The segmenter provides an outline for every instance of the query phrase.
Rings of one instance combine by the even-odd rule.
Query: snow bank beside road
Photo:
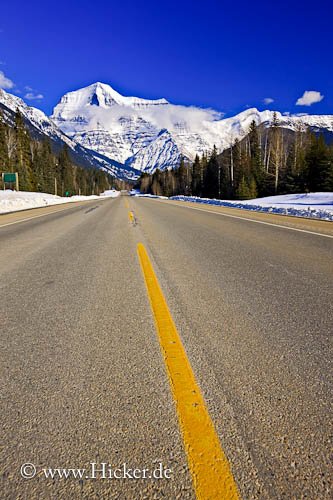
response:
[[[112,190],[108,190],[103,193],[100,194],[100,197],[110,197],[114,198],[119,196],[121,192],[113,189]]]
[[[156,195],[150,194],[141,194],[138,192],[134,192],[134,193],[131,191],[129,192],[130,196],[136,196],[150,198],[167,199],[172,199],[165,196]]]
[[[115,197],[119,196],[120,192],[115,190],[106,191],[99,196],[95,195],[87,196],[83,196],[61,197],[46,193],[28,192],[7,190],[5,191],[0,191],[0,214],[16,211],[47,206],[80,201],[97,200],[107,197]]]
[[[176,196],[169,198],[174,200],[200,203],[256,211],[267,212],[277,214],[319,219],[333,221],[333,192],[319,193],[309,193],[274,196],[241,201],[235,200],[224,200],[182,196]]]
[[[293,194],[272,196],[263,198],[259,198],[251,200],[244,202],[250,204],[255,204],[259,202],[262,205],[268,205],[281,206],[285,205],[292,206],[304,206],[308,207],[319,206],[325,208],[329,207],[333,211],[333,192],[317,192],[315,193],[311,193]]]
[[[265,212],[302,217],[319,219],[333,221],[333,192],[316,193],[312,193],[294,194],[274,196],[241,201],[235,200],[224,200],[186,196],[174,196],[168,199],[179,201],[192,202],[248,210]],[[166,199],[167,197],[151,195],[143,195],[134,193],[133,196],[141,196]]]

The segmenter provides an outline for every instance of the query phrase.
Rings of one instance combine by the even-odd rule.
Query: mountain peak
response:
[[[109,84],[103,83],[98,81],[80,89],[66,93],[54,109],[52,117],[59,120],[68,118],[69,114],[76,113],[88,106],[98,106],[102,108],[110,108],[116,105],[132,108],[147,108],[169,104],[166,99],[160,99],[152,100],[135,97],[130,97],[124,96],[112,88]]]
[[[55,108],[52,118],[62,131],[85,147],[109,158],[143,171],[151,171],[155,168],[163,169],[178,165],[180,155],[192,160],[197,155],[207,154],[215,145],[220,152],[229,147],[237,139],[244,137],[248,132],[252,122],[268,125],[273,120],[274,112],[270,110],[261,111],[253,107],[245,109],[237,115],[222,119],[212,110],[174,105],[170,106],[166,99],[152,100],[124,96],[105,83],[97,81],[84,88],[65,94]],[[333,117],[305,116],[301,121],[312,127],[333,130]],[[293,130],[301,119],[297,117],[284,117],[276,111],[280,126]]]

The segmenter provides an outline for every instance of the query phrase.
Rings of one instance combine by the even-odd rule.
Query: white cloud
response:
[[[302,97],[301,97],[296,101],[296,105],[307,106],[309,106],[313,104],[321,101],[324,97],[324,95],[321,95],[321,93],[317,91],[305,91]]]
[[[40,93],[29,92],[27,93],[26,93],[24,97],[29,100],[36,100],[43,99],[44,97],[44,95]]]
[[[24,96],[26,99],[31,100],[39,100],[44,98],[44,95],[35,90],[30,86],[26,85],[24,88],[24,89],[26,92]]]
[[[122,130],[122,126],[119,120],[125,117],[130,118],[134,122],[134,126],[141,126],[140,122],[142,118],[153,124],[159,129],[178,130],[187,129],[190,127],[191,131],[200,133],[204,124],[208,124],[222,118],[223,114],[214,110],[194,107],[168,104],[164,106],[158,106],[145,109],[135,110],[122,105],[115,105],[107,109],[95,106],[82,108],[82,115],[87,117],[91,128],[100,128],[101,126],[106,129],[112,129],[113,131]],[[76,109],[75,114],[80,114],[80,110]]]
[[[274,99],[270,97],[267,97],[263,99],[263,102],[268,105],[269,104],[273,103],[274,101]]]
[[[14,82],[5,76],[4,72],[0,71],[0,88],[6,89],[10,89],[14,87]]]

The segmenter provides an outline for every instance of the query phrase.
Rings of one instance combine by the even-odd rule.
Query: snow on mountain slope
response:
[[[95,105],[105,109],[113,107],[117,105],[134,108],[135,109],[143,109],[155,106],[159,106],[169,104],[165,99],[150,100],[134,97],[126,97],[121,95],[110,86],[99,82],[93,84],[79,90],[66,93],[61,99],[59,104],[54,108],[54,116],[58,120],[71,118],[72,112],[86,105]]]
[[[0,89],[0,105],[13,113],[18,109],[29,123],[39,131],[59,143],[66,143],[79,160],[83,160],[87,165],[105,169],[120,178],[135,179],[141,171],[152,173],[157,168],[164,169],[177,167],[182,156],[192,161],[196,155],[210,152],[215,144],[219,152],[229,147],[236,138],[240,139],[248,132],[250,124],[253,120],[258,124],[271,122],[273,118],[273,111],[261,112],[254,108],[246,110],[233,117],[223,119],[220,113],[213,110],[171,104],[165,99],[152,100],[123,96],[107,85],[98,82],[87,87],[65,94],[55,108],[51,119],[38,109],[29,106],[21,99]],[[276,112],[280,126],[292,129],[306,124],[314,129],[333,132],[333,115],[324,115],[286,116]]]
[[[159,133],[157,137],[153,140],[145,147],[141,149],[135,154],[127,160],[126,165],[146,173],[153,173],[158,168],[162,170],[169,168],[173,168],[180,163],[181,157],[180,151],[172,135],[165,129]]]
[[[211,121],[220,116],[215,111],[183,106],[176,106],[169,103],[165,99],[149,100],[132,97],[123,97],[108,85],[96,83],[88,87],[71,92],[62,97],[60,102],[54,109],[52,119],[64,132],[84,146],[93,149],[106,156],[128,165],[141,165],[142,170],[150,171],[154,166],[150,160],[147,166],[146,159],[152,154],[154,158],[160,158],[159,167],[165,168],[177,165],[181,155],[192,158],[197,150],[197,145],[201,145],[201,151],[211,149],[213,145],[201,139],[200,130],[205,121]],[[161,162],[163,155],[155,149],[162,146],[164,137],[169,152],[165,154],[165,163]],[[170,149],[170,137],[160,135],[162,130],[168,130],[173,139],[173,147]],[[188,139],[193,143],[189,148],[185,143]]]
[[[105,129],[100,121],[95,122],[96,116],[92,116],[87,125],[83,127],[82,123],[78,126],[74,125],[77,131],[72,135],[68,129],[68,122],[65,128],[74,139],[85,147],[95,150],[102,154],[119,162],[123,163],[135,153],[146,146],[157,137],[159,130],[148,122],[139,117],[135,116],[125,116],[121,117],[113,124],[106,124]],[[98,108],[96,115],[101,114]],[[88,108],[87,114],[92,113]],[[57,122],[61,126],[62,122]],[[91,126],[91,131],[87,128]]]
[[[98,82],[85,88],[65,94],[55,108],[52,117],[55,123],[65,132],[84,146],[95,150],[99,153],[123,163],[135,153],[146,146],[158,136],[160,129],[149,120],[145,119],[145,112],[151,112],[158,107],[165,107],[169,103],[164,99],[150,100],[133,97],[126,97],[122,96],[108,85]]]
[[[223,119],[220,113],[210,109],[203,109],[170,104],[166,99],[150,100],[133,97],[124,97],[107,84],[97,82],[87,87],[65,94],[55,108],[51,118],[65,133],[83,146],[141,171],[152,172],[157,168],[164,169],[177,166],[181,156],[193,160],[195,155],[210,152],[215,144],[219,152],[229,147],[236,138],[241,138],[248,132],[250,124],[254,119],[257,124],[271,122],[273,118],[273,111],[261,112],[254,108],[245,111],[233,117]],[[281,126],[293,129],[302,124],[315,128],[333,131],[333,116],[285,116],[277,112],[277,117]]]
[[[0,89],[0,102],[10,110],[15,113],[17,110],[37,129],[44,134],[50,137],[59,139],[67,144],[71,149],[75,149],[76,143],[68,137],[40,110],[36,108],[28,106],[22,99]]]
[[[106,171],[118,178],[131,179],[136,179],[140,172],[136,171],[117,162],[110,156],[99,155],[95,148],[90,148],[90,144],[87,144],[87,148],[70,138],[51,120],[39,109],[29,106],[20,98],[0,89],[0,108],[3,113],[4,119],[10,126],[14,126],[15,114],[17,110],[21,113],[32,136],[39,140],[46,136],[50,138],[55,151],[59,151],[62,146],[66,143],[70,150],[70,155],[74,163],[80,166],[88,168],[98,168]]]

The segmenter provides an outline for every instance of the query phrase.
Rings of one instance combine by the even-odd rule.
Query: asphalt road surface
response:
[[[0,216],[0,281],[2,441],[2,498],[43,499],[109,498],[130,499],[195,499],[196,490],[189,471],[184,445],[146,288],[136,251],[139,241],[145,246],[237,485],[242,499],[332,499],[332,359],[331,344],[332,324],[333,224],[176,202],[122,196],[116,199],[38,209]],[[170,478],[109,479],[96,472],[96,478],[46,478],[43,468],[89,468],[91,463],[139,469],[170,469]],[[20,473],[22,464],[34,464],[21,472],[35,477],[26,480]]]

